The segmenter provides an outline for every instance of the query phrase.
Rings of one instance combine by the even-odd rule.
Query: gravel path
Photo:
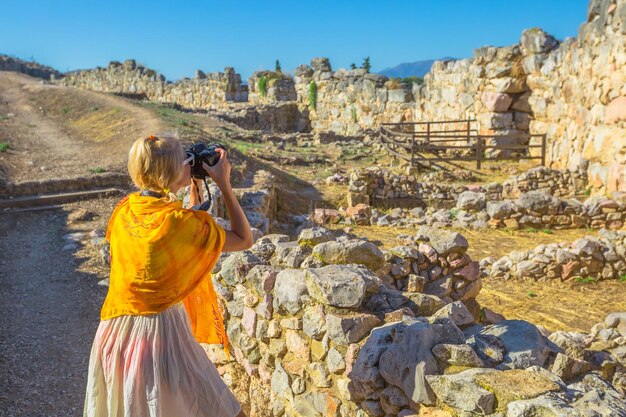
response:
[[[82,261],[74,256],[72,251],[60,251],[64,244],[63,236],[71,231],[66,229],[66,212],[58,210],[20,213],[0,213],[0,416],[20,417],[25,416],[82,416],[90,347],[99,321],[99,312],[107,289],[97,285],[97,276],[77,271],[77,265]]]

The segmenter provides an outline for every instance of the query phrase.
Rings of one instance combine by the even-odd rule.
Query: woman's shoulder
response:
[[[211,215],[211,214],[206,211],[180,207],[173,210],[168,214],[174,221],[194,221],[209,222],[214,223],[215,221]]]

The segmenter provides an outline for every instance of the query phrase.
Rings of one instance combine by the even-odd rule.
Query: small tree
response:
[[[370,59],[369,55],[368,57],[364,58],[363,63],[361,68],[366,70],[367,73],[369,73],[371,68]]]
[[[275,63],[275,70],[277,73],[281,73],[282,71],[280,61],[277,59]]]
[[[353,70],[355,70],[357,68],[355,64],[356,63],[351,63],[350,65],[350,69]]]

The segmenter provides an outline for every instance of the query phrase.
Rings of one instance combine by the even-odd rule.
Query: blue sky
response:
[[[230,65],[245,78],[257,69],[273,69],[278,58],[286,72],[316,56],[329,56],[333,68],[347,67],[353,62],[359,65],[364,57],[370,56],[373,72],[402,63],[449,56],[461,58],[471,56],[473,49],[485,45],[503,46],[518,43],[522,29],[538,26],[560,39],[577,35],[579,25],[586,19],[587,0],[491,0],[336,1],[319,0],[307,2],[271,1],[104,1],[26,1],[7,0],[0,6],[0,52],[24,59],[33,59],[63,71],[106,65],[111,60],[134,59],[174,80],[185,76],[192,77],[198,68],[206,72],[220,71]]]

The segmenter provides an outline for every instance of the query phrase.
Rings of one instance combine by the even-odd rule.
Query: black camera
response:
[[[191,177],[196,178],[205,179],[208,175],[203,167],[203,162],[209,166],[213,166],[220,160],[220,153],[216,151],[217,147],[225,150],[224,146],[218,143],[214,144],[208,146],[202,143],[192,144],[186,151],[187,158],[190,159],[191,171]]]

